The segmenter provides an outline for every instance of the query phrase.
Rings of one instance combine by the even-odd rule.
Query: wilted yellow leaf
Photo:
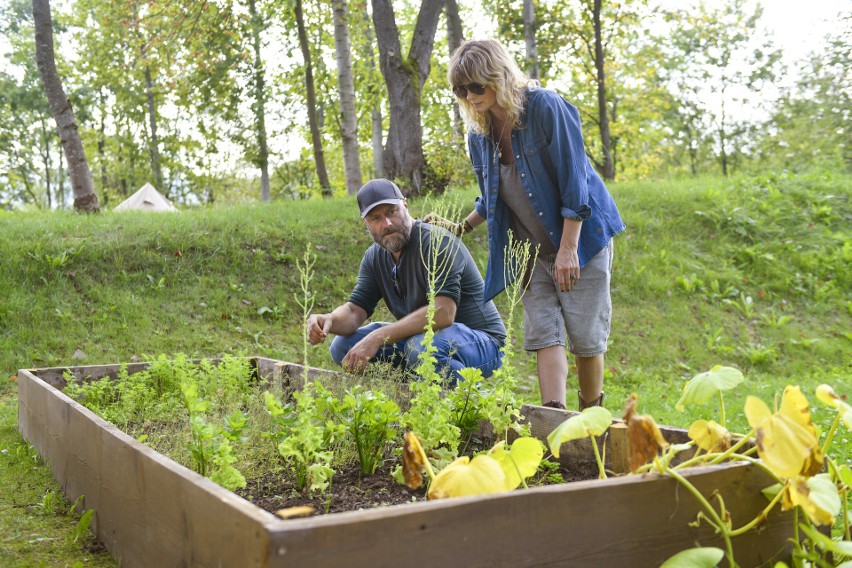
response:
[[[630,468],[634,471],[657,456],[660,449],[667,447],[669,443],[664,439],[658,427],[652,417],[644,415],[638,415],[636,411],[638,397],[635,393],[630,396],[625,407],[624,419],[627,425],[629,456]]]
[[[423,479],[422,473],[425,467],[427,459],[417,436],[412,432],[407,432],[404,437],[402,456],[402,470],[406,486],[413,490],[422,487]]]
[[[781,410],[773,415],[764,402],[753,396],[746,397],[745,411],[749,424],[755,431],[755,437],[759,455],[769,468],[782,477],[793,477],[798,475],[813,476],[821,470],[824,458],[807,409],[807,402],[798,389],[787,387],[782,397]]]
[[[841,417],[847,428],[852,429],[852,406],[843,401],[842,397],[836,393],[832,387],[826,384],[820,384],[816,390],[816,396],[820,401],[829,406],[837,409],[842,413]]]
[[[479,455],[470,460],[466,455],[459,458],[437,473],[429,488],[428,499],[434,499],[501,492],[505,491],[505,476],[502,468],[494,459],[486,455]]]
[[[785,488],[785,492],[782,499],[782,509],[787,510],[799,505],[813,523],[820,525],[832,525],[841,508],[841,502],[836,486],[826,474],[821,474],[808,479],[800,477],[790,480]]]
[[[731,437],[729,432],[715,421],[708,421],[701,419],[694,422],[690,427],[688,433],[689,437],[697,443],[698,447],[708,452],[722,452],[728,449],[731,443]]]
[[[512,490],[518,487],[524,479],[530,477],[536,473],[545,452],[540,441],[534,438],[522,437],[515,440],[507,451],[505,441],[498,442],[487,454],[500,464],[505,476],[505,490]]]

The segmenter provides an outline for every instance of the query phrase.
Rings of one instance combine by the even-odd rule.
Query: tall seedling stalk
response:
[[[502,363],[492,376],[494,387],[492,400],[493,404],[488,413],[496,435],[507,435],[510,428],[517,431],[521,428],[518,422],[520,415],[515,396],[517,382],[514,364],[514,355],[512,330],[516,308],[520,303],[528,285],[527,268],[531,270],[538,257],[538,247],[533,249],[529,241],[519,241],[515,239],[513,232],[509,230],[509,241],[505,250],[504,279],[507,284],[505,291],[507,306],[507,314],[505,318],[506,338],[502,350]]]
[[[461,246],[461,241],[435,226],[430,233],[428,254],[421,249],[421,260],[427,272],[427,321],[422,344],[424,348],[419,356],[419,362],[416,372],[421,379],[412,383],[411,388],[412,397],[409,410],[402,416],[405,427],[417,433],[427,454],[437,455],[440,461],[447,463],[456,457],[461,437],[460,429],[452,423],[452,402],[442,396],[442,388],[445,378],[440,375],[436,369],[437,360],[435,356],[434,338],[435,334],[434,325],[436,292],[444,283],[450,269]],[[422,243],[421,235],[417,234],[418,243]],[[454,213],[443,211],[444,215],[450,216]]]
[[[309,362],[308,359],[308,353],[309,343],[307,333],[307,321],[313,308],[315,300],[315,296],[309,287],[314,275],[313,270],[316,260],[316,256],[311,250],[311,242],[307,243],[305,252],[303,258],[303,263],[297,261],[297,265],[300,275],[300,294],[294,294],[297,303],[302,309],[302,314],[303,344],[302,349],[303,353],[303,376],[304,384],[307,385],[309,376],[308,371]]]

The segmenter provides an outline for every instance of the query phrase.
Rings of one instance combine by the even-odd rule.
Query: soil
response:
[[[271,473],[258,478],[248,480],[246,488],[238,490],[237,494],[261,508],[271,513],[287,508],[302,506],[311,506],[314,510],[314,515],[360,510],[426,500],[426,488],[412,490],[396,482],[390,474],[390,468],[386,467],[371,475],[361,476],[359,466],[355,463],[351,468],[336,471],[329,491],[312,495],[304,495],[297,491],[291,481],[279,473]],[[576,464],[560,470],[563,482],[569,482],[593,479],[597,478],[597,465],[592,464]],[[555,483],[554,479],[534,478],[527,483],[531,486]]]

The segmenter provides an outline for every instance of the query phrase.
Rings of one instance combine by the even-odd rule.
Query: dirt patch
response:
[[[371,475],[362,476],[357,464],[349,469],[338,470],[335,474],[329,491],[312,495],[302,495],[288,478],[280,473],[271,473],[247,481],[247,487],[235,492],[258,507],[272,513],[285,508],[308,505],[315,509],[315,515],[367,509],[426,500],[426,488],[412,490],[394,480],[390,473],[390,468],[386,467]],[[577,463],[561,468],[556,474],[536,476],[527,482],[531,486],[595,479],[598,473],[596,464]]]

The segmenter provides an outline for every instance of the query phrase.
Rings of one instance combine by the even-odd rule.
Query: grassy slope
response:
[[[741,409],[746,394],[757,394],[768,402],[788,384],[800,384],[809,393],[818,382],[831,382],[840,393],[852,391],[852,327],[850,209],[850,177],[767,178],[738,180],[711,179],[614,185],[612,189],[629,229],[617,238],[613,293],[613,328],[607,362],[607,406],[617,414],[629,392],[639,392],[641,410],[666,425],[687,426],[694,416],[717,417],[711,404],[692,415],[674,410],[683,381],[717,364],[736,366],[745,372],[748,384],[727,400],[728,418],[739,431],[747,428]],[[317,258],[312,286],[317,311],[328,311],[345,299],[354,282],[360,256],[369,242],[352,199],[293,202],[188,211],[177,214],[106,214],[85,217],[70,213],[1,215],[0,227],[0,373],[8,378],[20,367],[112,363],[182,352],[197,357],[236,353],[302,361],[301,310],[293,295],[299,292],[299,270],[307,245]],[[9,464],[0,470],[0,515],[7,538],[0,542],[0,565],[109,564],[106,555],[91,556],[69,540],[76,524],[73,516],[43,515],[43,494],[57,490],[45,468],[31,459],[14,427],[15,383],[4,379],[0,385],[0,460]],[[524,397],[537,402],[534,361],[517,347]],[[486,241],[481,229],[465,238],[484,272]],[[313,348],[309,363],[323,367],[332,364],[324,348]],[[475,196],[472,191],[457,191],[448,196],[466,208]],[[420,217],[429,206],[414,200],[411,211]],[[852,458],[851,444],[843,442],[842,456]],[[815,419],[823,424],[828,414],[816,409]],[[26,492],[20,488],[21,478],[28,478]],[[35,542],[30,534],[49,535]],[[571,376],[569,394],[577,386]]]

